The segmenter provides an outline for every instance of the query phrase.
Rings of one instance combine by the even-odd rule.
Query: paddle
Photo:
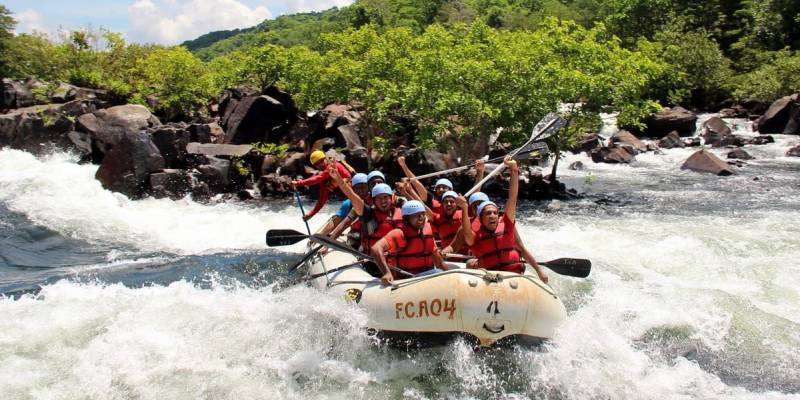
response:
[[[588,277],[591,269],[591,261],[587,259],[563,258],[557,259],[545,262],[539,262],[539,266],[545,266],[557,273],[562,275],[583,278]],[[476,257],[454,253],[449,253],[444,255],[447,258],[453,258],[465,260],[469,259],[473,259]]]
[[[530,139],[520,147],[508,154],[513,158],[523,150],[530,147],[538,140],[542,140],[551,136],[566,125],[567,121],[554,113],[549,113],[533,128]],[[489,180],[500,173],[505,169],[505,164],[501,164],[486,176],[464,195],[468,197],[479,189]]]
[[[307,229],[308,234],[310,235],[311,233],[310,228],[306,219],[305,218],[305,213],[302,204],[299,192],[296,189],[294,193],[296,198],[296,199],[301,212],[301,215]]]
[[[285,229],[273,229],[266,232],[266,244],[270,247],[291,245],[308,238],[308,235],[293,230]]]
[[[526,148],[517,153],[513,158],[516,160],[521,160],[528,159],[534,153],[538,152],[541,154],[549,154],[549,148],[546,143],[540,142],[532,143]],[[443,175],[460,171],[476,166],[476,163],[471,163],[466,165],[449,169],[433,172],[426,174],[415,176],[417,180]],[[503,156],[485,160],[485,163],[494,163],[501,162],[505,156]]]

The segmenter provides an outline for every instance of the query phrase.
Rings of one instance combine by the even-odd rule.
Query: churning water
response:
[[[203,205],[189,200],[132,200],[104,190],[94,178],[95,166],[79,165],[67,153],[38,158],[22,151],[0,149],[0,294],[0,394],[1,399],[215,399],[492,398],[769,399],[800,398],[800,193],[800,159],[782,156],[799,138],[779,135],[775,144],[745,147],[756,158],[727,178],[679,170],[693,149],[677,149],[639,155],[632,165],[593,164],[582,155],[568,157],[561,166],[582,160],[586,171],[559,170],[566,184],[590,195],[582,201],[525,204],[519,218],[521,234],[540,260],[567,257],[592,259],[593,273],[587,280],[550,274],[551,282],[567,306],[570,315],[553,340],[542,349],[510,348],[476,351],[460,340],[443,347],[408,352],[379,346],[365,333],[366,315],[340,299],[301,285],[274,293],[272,287],[305,247],[301,244],[278,250],[264,248],[264,232],[271,228],[305,229],[290,200],[256,203],[222,202]],[[749,124],[737,120],[737,134],[748,134]],[[326,216],[317,216],[311,226],[321,224]]]

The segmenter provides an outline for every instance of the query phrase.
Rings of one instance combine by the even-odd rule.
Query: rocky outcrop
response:
[[[729,164],[707,150],[703,149],[691,155],[680,168],[697,172],[710,173],[722,176],[734,174]]]
[[[273,90],[273,94],[284,99],[285,103],[266,94],[258,95],[249,95],[236,99],[233,95],[228,99],[225,107],[221,126],[225,132],[223,143],[234,144],[247,144],[260,142],[269,143],[280,143],[290,129],[299,119],[299,113],[292,101],[286,100],[289,96]]]
[[[21,82],[6,78],[2,78],[2,92],[0,96],[0,110],[7,109],[12,109],[24,107],[28,107],[34,105],[34,97],[30,87]]]
[[[95,162],[99,162],[125,137],[151,127],[161,125],[160,121],[145,107],[140,105],[128,104],[113,107],[82,115],[76,120],[76,130],[90,134],[94,151],[92,157]]]
[[[677,131],[680,136],[690,136],[695,133],[696,127],[697,115],[681,107],[675,107],[673,108],[665,108],[645,120],[646,128],[642,134],[644,137],[661,138],[673,131]]]
[[[95,176],[106,189],[122,193],[133,198],[139,198],[149,189],[149,174],[155,172],[160,172],[165,166],[164,159],[148,134],[143,131],[124,134],[107,153],[97,171]]]
[[[763,134],[800,134],[800,94],[792,94],[794,95],[784,97],[773,102],[768,109],[754,124],[754,129]]]

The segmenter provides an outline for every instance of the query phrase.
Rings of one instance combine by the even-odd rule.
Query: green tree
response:
[[[0,54],[6,54],[9,40],[13,37],[13,30],[16,25],[16,22],[11,15],[10,11],[4,6],[0,4]],[[5,57],[0,57],[0,78],[8,76],[9,71],[8,62]]]
[[[183,47],[160,48],[153,51],[145,58],[139,61],[136,66],[144,78],[141,88],[137,86],[135,100],[144,104],[144,96],[151,95],[156,95],[158,99],[157,111],[161,112],[168,119],[184,118],[190,116],[192,111],[202,108],[213,95],[213,84],[211,75],[207,73],[206,66]]]

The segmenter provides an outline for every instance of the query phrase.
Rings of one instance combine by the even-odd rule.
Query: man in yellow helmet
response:
[[[304,216],[304,220],[309,220],[324,206],[328,199],[331,191],[335,190],[337,186],[334,180],[331,179],[329,169],[332,165],[335,167],[344,180],[349,180],[354,171],[346,163],[327,158],[322,150],[315,150],[310,155],[310,161],[313,166],[320,171],[313,176],[307,179],[292,181],[293,187],[304,186],[320,185],[319,197],[314,209]]]

